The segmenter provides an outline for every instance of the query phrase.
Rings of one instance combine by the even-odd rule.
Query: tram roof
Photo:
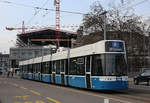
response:
[[[105,41],[115,41],[124,42],[121,40],[104,40],[100,41],[96,43],[88,45],[82,46],[83,47],[74,48],[70,50],[70,58],[76,57],[80,57],[88,55],[97,54],[105,53]],[[50,61],[51,58],[52,61],[55,60],[67,59],[68,54],[67,56],[68,51],[61,51],[63,52],[58,52],[52,55],[48,54],[50,55],[43,56],[43,58],[41,57],[34,58],[29,60],[23,61],[18,64],[23,65],[29,64],[36,63],[44,62],[49,61]],[[53,56],[52,58],[50,57]]]

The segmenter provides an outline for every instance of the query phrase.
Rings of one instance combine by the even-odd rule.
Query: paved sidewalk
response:
[[[14,74],[13,77],[10,75],[8,76],[10,77],[7,77],[7,76],[6,72],[5,74],[0,75],[0,77],[4,78],[21,78],[16,74]]]

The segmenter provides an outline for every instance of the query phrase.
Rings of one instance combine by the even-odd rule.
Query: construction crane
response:
[[[37,29],[34,27],[25,27],[24,22],[23,20],[22,25],[23,26],[19,28],[7,27],[6,26],[6,30],[12,31],[13,30],[22,30],[22,34],[25,34],[25,29]]]
[[[58,51],[59,47],[60,43],[59,44],[60,34],[60,0],[54,0],[54,4],[56,7],[56,41],[57,39],[56,44],[56,48]]]
[[[25,28],[24,24],[24,20],[22,23],[22,27],[20,28],[7,27],[6,26],[6,30],[11,30],[9,31],[16,30],[22,30],[22,33],[25,33],[25,29],[28,29],[26,28]]]

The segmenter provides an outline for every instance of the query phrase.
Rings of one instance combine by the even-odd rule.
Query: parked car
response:
[[[135,77],[134,78],[134,84],[137,85],[141,82],[147,82],[147,85],[150,85],[150,69],[144,69],[142,73],[141,73]]]

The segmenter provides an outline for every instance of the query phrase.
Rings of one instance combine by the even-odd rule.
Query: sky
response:
[[[43,27],[48,26],[55,25],[55,11],[41,10],[33,8],[35,7],[39,7],[53,9],[55,10],[54,1],[55,0],[0,0],[0,52],[5,53],[9,53],[9,48],[15,46],[16,36],[21,31],[17,30],[12,31],[8,31],[4,28],[7,26],[8,27],[13,27],[18,28],[22,26],[22,21],[24,20],[26,28],[27,27],[33,27],[31,26],[39,27]],[[122,0],[60,0],[60,9],[66,11],[78,12],[86,14],[87,13],[90,11],[90,5],[91,5],[96,1],[100,1],[105,10],[109,10],[109,4],[122,5],[121,2]],[[123,5],[127,4],[131,4],[130,5],[128,5],[129,8],[130,6],[134,8],[133,12],[138,15],[143,17],[144,19],[148,19],[146,18],[150,17],[150,0],[123,0]],[[61,25],[79,25],[82,23],[83,15],[79,14],[73,14],[61,12],[60,17],[60,21]],[[126,9],[127,6],[126,6],[121,6],[123,9],[123,7]],[[130,1],[132,3],[130,3],[126,1]]]

